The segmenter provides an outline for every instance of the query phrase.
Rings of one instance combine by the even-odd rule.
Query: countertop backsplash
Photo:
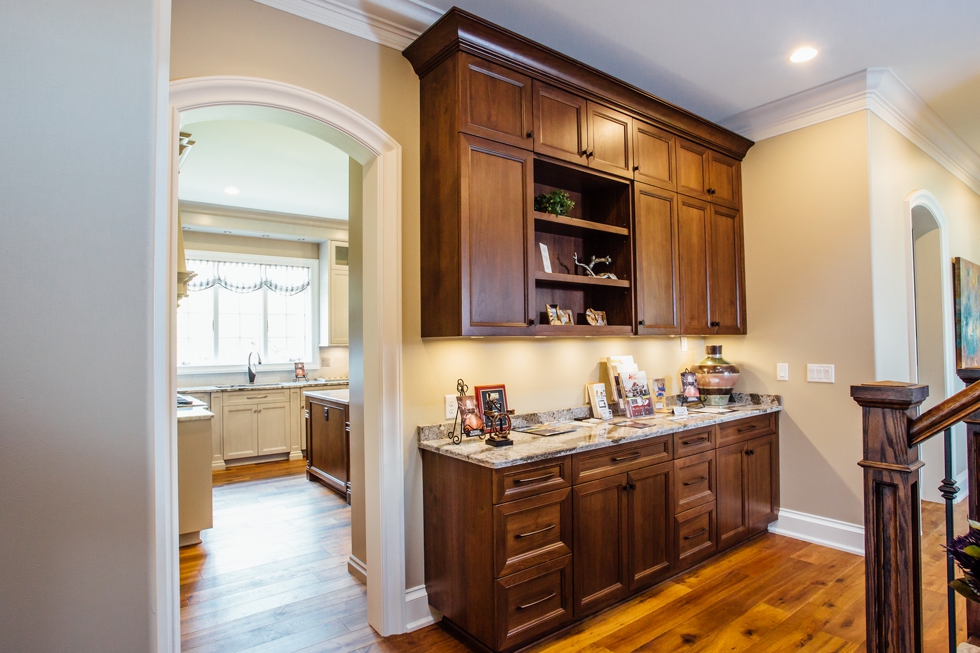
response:
[[[309,378],[314,379],[322,378],[326,379],[349,378],[349,363],[348,348],[344,346],[320,347],[320,368],[315,370],[308,369]],[[177,383],[178,388],[237,384],[248,383],[245,361],[236,372],[225,373],[178,374]],[[279,383],[295,380],[294,372],[290,370],[275,371],[265,370],[259,364],[256,383]]]

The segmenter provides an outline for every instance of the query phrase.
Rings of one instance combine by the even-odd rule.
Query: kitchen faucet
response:
[[[247,368],[249,383],[254,383],[256,376],[257,371],[253,365],[252,360],[253,355],[257,357],[257,365],[262,363],[261,357],[259,353],[254,351],[249,354],[248,359]]]

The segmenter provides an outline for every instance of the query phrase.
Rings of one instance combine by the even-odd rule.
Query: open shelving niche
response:
[[[633,269],[631,233],[631,191],[629,182],[617,178],[544,159],[536,158],[534,162],[534,196],[559,189],[567,192],[575,203],[568,216],[558,216],[534,211],[534,257],[535,301],[533,314],[537,320],[536,335],[632,335],[634,312],[632,286]],[[616,280],[591,277],[580,267],[574,266],[573,253],[578,253],[580,262],[588,263],[592,257],[612,256],[612,264],[596,264],[596,273],[611,272],[617,276]],[[575,325],[549,325],[546,307],[556,303],[563,309],[572,309]],[[589,308],[606,312],[608,327],[588,325],[584,312]],[[539,243],[548,246],[552,272],[545,273]]]

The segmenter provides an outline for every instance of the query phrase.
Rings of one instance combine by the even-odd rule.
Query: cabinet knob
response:
[[[594,151],[590,151],[587,156],[590,158],[594,157]]]
[[[588,148],[581,151],[581,156],[589,156]]]
[[[754,455],[754,450],[750,450],[752,449],[746,451],[746,455],[750,455],[748,456]]]
[[[526,135],[526,138],[529,139],[533,138],[533,129],[532,131],[528,131]]]
[[[709,188],[705,191],[710,195],[714,195],[716,192],[716,190],[712,188]]]
[[[713,321],[709,323],[711,327],[720,327],[720,322],[714,321]]]
[[[530,318],[529,320],[528,318],[528,326],[534,326],[535,322],[534,318]]]
[[[638,325],[640,326],[644,326],[645,322],[645,320],[642,320],[642,319],[638,321]]]
[[[633,167],[633,171],[638,171],[640,170],[640,166],[638,165],[634,165]]]

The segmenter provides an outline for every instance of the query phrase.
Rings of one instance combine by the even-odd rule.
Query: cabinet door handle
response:
[[[528,326],[534,326],[535,322],[534,318],[530,318],[529,320],[528,318]]]
[[[685,446],[686,446],[700,442],[708,441],[708,435],[704,435],[699,437],[688,440],[685,440],[680,443]]]
[[[642,319],[638,321],[638,325],[640,326],[644,326],[645,324],[645,320],[642,320]]]
[[[747,450],[746,453],[746,455],[750,455],[748,456],[754,455],[754,450]]]
[[[614,457],[610,460],[615,463],[632,459],[636,458],[642,455],[642,451],[635,451],[630,453],[623,456]]]
[[[513,481],[514,485],[519,484],[534,482],[549,479],[555,476],[555,471],[547,474],[535,477],[529,478],[518,478]]]
[[[696,485],[708,480],[708,476],[701,476],[700,478],[690,481],[682,483],[684,487],[689,486]]]
[[[529,131],[528,131],[526,135],[526,138],[529,139],[533,138],[533,130]]]
[[[263,399],[268,397],[268,395],[263,395],[261,396],[252,396],[246,397],[249,399]]]
[[[323,408],[324,415],[324,419],[325,421],[329,421],[329,408],[325,406]]]
[[[557,526],[554,524],[547,526],[547,527],[526,533],[518,534],[514,537],[517,539],[528,537],[548,531],[553,529]]]
[[[524,610],[544,602],[556,596],[554,592],[541,599],[532,602],[527,604],[517,606],[516,610]]]
[[[750,426],[742,427],[737,429],[737,433],[742,433],[751,431],[756,429],[757,427],[756,425],[752,425]]]
[[[589,154],[588,149],[584,149],[586,150],[582,150],[581,155],[586,157],[590,155]]]
[[[714,195],[716,192],[716,190],[712,188],[707,188],[706,191],[709,195]]]
[[[689,540],[694,539],[708,532],[708,528],[704,528],[699,531],[690,535],[686,536],[683,538],[685,541]]]
[[[640,170],[640,166],[638,165],[634,165],[633,167],[633,171],[638,171]]]
[[[720,327],[720,322],[716,321],[712,321],[711,323],[710,321],[710,326],[714,328]]]

